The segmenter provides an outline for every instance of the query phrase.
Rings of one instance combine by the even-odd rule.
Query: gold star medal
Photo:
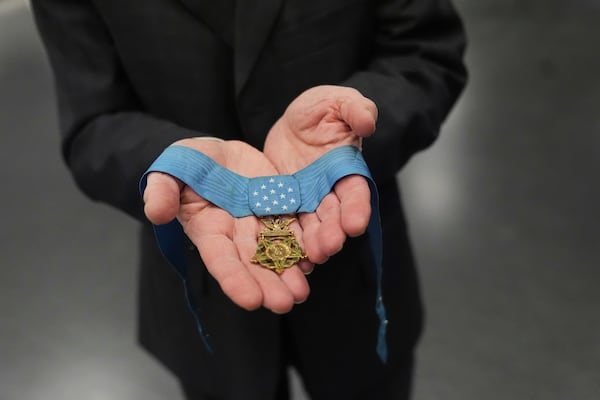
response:
[[[286,219],[277,218],[260,218],[266,227],[260,232],[258,246],[255,254],[251,261],[264,267],[275,271],[280,274],[286,269],[297,263],[306,257],[302,249],[296,240],[294,234],[289,228],[289,224],[295,220],[294,218]]]

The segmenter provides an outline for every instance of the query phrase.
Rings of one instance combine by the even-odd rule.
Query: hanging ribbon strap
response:
[[[291,175],[280,175],[249,178],[237,174],[221,166],[201,152],[182,146],[170,146],[159,156],[144,174],[140,183],[140,193],[144,193],[148,174],[152,172],[163,172],[181,180],[200,196],[226,211],[236,218],[253,215],[257,217],[315,211],[323,198],[331,191],[338,180],[349,175],[361,175],[367,179],[371,195],[371,215],[367,230],[369,236],[375,269],[377,287],[376,311],[380,321],[377,346],[377,353],[383,362],[387,361],[386,330],[387,321],[382,296],[382,236],[377,189],[360,151],[355,146],[344,146],[333,149],[303,169]],[[183,282],[189,307],[196,320],[197,327],[208,349],[212,351],[212,346],[202,323],[198,308],[195,304],[188,285],[187,273],[185,235],[179,223],[176,219],[167,224],[153,226],[162,253],[176,270]]]

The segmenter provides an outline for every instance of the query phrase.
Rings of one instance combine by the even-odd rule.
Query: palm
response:
[[[332,148],[344,145],[351,145],[361,148],[362,137],[370,136],[374,131],[377,115],[377,108],[372,101],[364,97],[357,91],[351,88],[335,86],[318,86],[303,93],[291,103],[284,114],[276,123],[270,131],[265,141],[264,152],[268,159],[276,166],[280,173],[292,173],[304,167]]]

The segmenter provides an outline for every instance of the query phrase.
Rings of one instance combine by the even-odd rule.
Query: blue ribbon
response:
[[[339,179],[349,175],[361,175],[367,179],[371,194],[371,215],[367,229],[374,261],[377,287],[376,300],[376,312],[380,321],[376,351],[383,362],[387,362],[386,328],[387,322],[382,293],[382,256],[383,251],[378,192],[369,170],[360,151],[355,146],[344,146],[333,149],[303,169],[291,175],[280,175],[249,178],[237,174],[221,166],[201,152],[182,146],[170,146],[158,157],[145,173],[140,182],[140,193],[144,193],[148,174],[152,172],[163,172],[181,180],[200,196],[230,213],[233,217],[278,215],[305,212],[314,212],[324,197],[328,194]],[[183,282],[189,307],[196,321],[197,328],[207,347],[211,352],[213,348],[208,334],[204,329],[201,317],[190,290],[187,277],[185,233],[176,219],[167,224],[153,226],[162,253],[176,270]]]

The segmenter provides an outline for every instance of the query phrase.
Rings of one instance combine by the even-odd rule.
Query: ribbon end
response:
[[[388,356],[387,341],[386,337],[387,333],[387,328],[388,322],[382,296],[378,296],[376,307],[376,311],[380,321],[377,342],[376,350],[379,357],[381,361],[385,364],[387,363]]]

